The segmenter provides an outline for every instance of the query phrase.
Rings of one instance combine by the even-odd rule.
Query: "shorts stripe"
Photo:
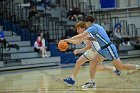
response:
[[[113,55],[115,54],[112,54],[112,50],[111,52],[109,48],[107,48],[107,49],[109,53],[112,58],[111,61],[113,60]]]
[[[113,47],[110,47],[112,51],[116,58],[118,58],[115,54],[112,48]]]
[[[113,57],[114,56],[116,55],[114,54],[113,51],[109,45],[108,47],[109,51]]]
[[[108,42],[102,37],[98,34],[95,35],[106,44],[108,44]]]
[[[107,58],[99,52],[98,52],[102,57]]]
[[[87,57],[85,57],[87,56],[83,54],[84,57],[90,61],[91,60]]]

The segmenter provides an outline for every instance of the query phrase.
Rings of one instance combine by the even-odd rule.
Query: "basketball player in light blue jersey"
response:
[[[98,52],[96,56],[91,60],[90,69],[90,81],[86,83],[81,87],[84,88],[92,88],[96,86],[94,80],[96,72],[96,66],[97,66],[99,62],[101,62],[105,59],[109,59],[111,61],[115,68],[122,70],[126,70],[135,69],[140,70],[140,64],[136,65],[128,64],[122,64],[122,63],[118,56],[117,50],[114,44],[112,44],[106,32],[103,28],[103,27],[95,23],[95,18],[91,16],[86,16],[85,19],[86,24],[88,28],[82,33],[71,38],[69,38],[70,41],[70,39],[74,40],[72,39],[77,39],[86,38],[84,37],[90,34],[94,37],[99,44],[101,48],[96,52]]]
[[[66,84],[73,85],[75,84],[75,79],[80,69],[81,65],[85,63],[86,62],[90,61],[91,60],[95,57],[97,52],[100,48],[99,44],[97,43],[99,42],[94,41],[90,41],[85,39],[84,41],[84,39],[74,40],[64,39],[66,40],[61,40],[61,41],[65,42],[63,41],[75,44],[81,44],[83,42],[85,43],[85,47],[82,47],[84,48],[74,50],[74,54],[77,55],[75,54],[79,54],[83,53],[76,62],[73,72],[71,76],[67,78],[64,78],[63,80]],[[119,76],[121,73],[121,72],[114,67],[108,66],[104,66],[100,64],[95,68],[98,69],[105,71],[110,71],[115,73],[115,74]],[[75,26],[76,30],[77,28],[77,33],[79,34],[84,32],[86,28],[87,27],[85,22],[78,22]],[[88,37],[92,37],[89,35],[85,36]]]

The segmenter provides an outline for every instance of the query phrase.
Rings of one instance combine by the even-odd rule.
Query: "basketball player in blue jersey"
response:
[[[74,85],[75,83],[75,79],[79,71],[82,64],[84,64],[84,63],[89,61],[93,59],[91,58],[94,58],[97,52],[100,48],[99,44],[97,43],[99,42],[87,40],[85,39],[73,40],[65,39],[64,41],[75,44],[81,44],[83,42],[85,43],[85,47],[83,48],[74,50],[74,54],[79,54],[83,53],[76,62],[72,75],[70,77],[63,79],[65,83],[66,82],[67,84]],[[114,67],[108,66],[104,66],[99,64],[96,68],[97,69],[101,70],[114,72],[116,75],[120,75],[121,72]],[[85,22],[80,22],[76,24],[75,27],[77,29],[77,33],[79,34],[84,32],[86,28],[87,27]],[[87,37],[92,37],[89,35],[87,35]]]
[[[81,39],[86,37],[87,35],[91,34],[96,40],[99,44],[101,48],[98,50],[96,56],[91,60],[90,69],[90,81],[86,83],[81,87],[84,88],[92,88],[96,86],[94,80],[94,79],[96,72],[96,66],[97,66],[99,62],[101,62],[105,59],[109,59],[111,61],[115,68],[119,69],[120,70],[126,70],[135,69],[140,70],[140,64],[136,65],[130,64],[123,64],[118,56],[117,50],[114,44],[113,45],[109,38],[106,32],[103,28],[103,27],[95,23],[95,18],[92,16],[86,16],[85,19],[86,24],[88,28],[82,33],[71,38],[68,39],[70,40],[77,39]]]

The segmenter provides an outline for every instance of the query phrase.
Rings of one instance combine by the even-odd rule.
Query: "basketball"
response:
[[[61,51],[66,51],[68,48],[68,44],[69,43],[65,42],[60,41],[58,44],[58,49]]]

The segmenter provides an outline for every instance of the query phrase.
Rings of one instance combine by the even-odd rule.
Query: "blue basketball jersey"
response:
[[[111,42],[106,32],[103,28],[103,27],[97,24],[95,24],[91,25],[87,30],[86,28],[86,32],[88,32],[92,34],[93,36],[97,41],[101,47],[102,47]]]
[[[101,50],[100,48],[97,52],[102,55],[105,59],[108,59],[112,61],[113,59],[117,59],[118,57],[118,55],[116,47],[115,48],[114,44],[112,44],[106,32],[103,28],[103,27],[97,24],[95,24],[91,25],[87,30],[86,28],[86,32],[91,33],[89,34],[93,34],[91,36],[95,38],[99,44],[101,48]]]

